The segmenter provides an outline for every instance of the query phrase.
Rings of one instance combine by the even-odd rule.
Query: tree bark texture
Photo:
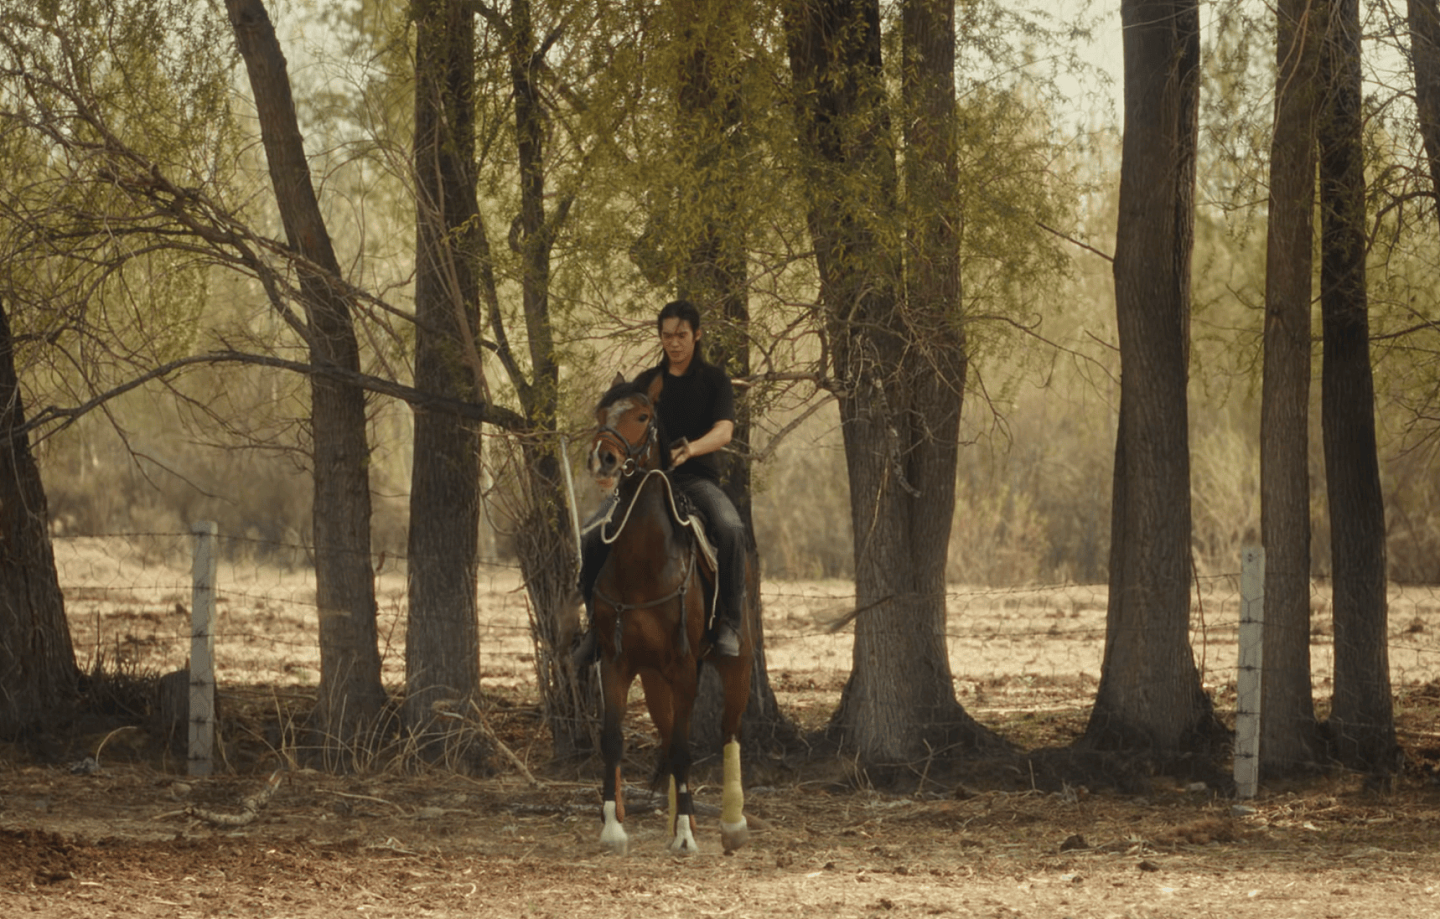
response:
[[[1340,761],[1355,768],[1384,768],[1393,762],[1395,739],[1387,644],[1386,551],[1383,497],[1380,484],[1374,414],[1374,392],[1369,350],[1366,282],[1367,220],[1362,134],[1360,25],[1357,0],[1330,0],[1331,16],[1322,51],[1322,73],[1328,92],[1319,130],[1321,226],[1322,426],[1331,530],[1335,659],[1334,694],[1329,725]]]
[[[373,727],[387,698],[381,684],[371,552],[369,462],[364,392],[359,388],[317,373],[311,377],[314,479],[313,520],[321,674],[314,726],[330,763],[341,766]],[[337,260],[315,194],[292,99],[285,58],[262,0],[226,0],[227,11],[255,98],[269,170],[289,246],[296,256],[313,364],[359,373],[358,346]]]
[[[902,220],[888,104],[883,83],[878,3],[873,0],[796,0],[786,6],[786,27],[809,201],[807,218],[816,254],[835,388],[838,396],[850,489],[858,615],[851,673],[832,726],[873,777],[898,779],[936,748],[979,745],[989,739],[954,699],[946,642],[944,572],[954,494],[956,431],[963,389],[963,356],[950,351],[940,360],[909,336],[937,330],[936,317],[958,303],[902,303],[902,247],[886,241]]]
[[[1433,193],[1440,199],[1440,7],[1435,0],[1409,0],[1407,5],[1416,93],[1416,106],[1421,136],[1426,153]]]
[[[1124,34],[1124,130],[1118,226],[1114,271],[1122,376],[1113,491],[1110,587],[1102,677],[1084,740],[1093,746],[1146,748],[1167,754],[1189,750],[1215,727],[1210,701],[1203,691],[1188,638],[1192,565],[1187,393],[1188,321],[1194,210],[1200,46],[1198,6],[1194,0],[1123,0],[1121,9]]]
[[[698,304],[707,315],[723,320],[706,324],[707,357],[734,378],[750,376],[748,279],[746,268],[747,234],[743,206],[747,146],[740,79],[743,64],[737,34],[748,27],[745,7],[726,0],[679,0],[673,5],[682,28],[677,119],[681,130],[677,147],[690,182],[688,216],[699,225],[688,235],[677,287],[678,296]],[[740,448],[721,457],[723,487],[745,523],[750,581],[745,599],[758,610],[759,634],[755,635],[750,696],[742,726],[741,747],[747,755],[790,748],[800,739],[796,727],[780,708],[767,674],[760,590],[760,554],[754,537],[752,479],[748,450],[752,430],[748,399],[740,398],[732,443]],[[697,752],[719,754],[726,740],[720,731],[724,692],[714,671],[708,668],[702,674],[692,722],[692,736]]]
[[[417,388],[464,401],[481,401],[483,389],[478,362],[470,360],[479,323],[479,295],[473,239],[478,220],[475,178],[474,95],[475,39],[473,12],[459,0],[425,0],[414,4],[416,47],[415,161],[417,201],[415,381]],[[465,702],[479,693],[477,581],[481,510],[480,425],[449,414],[419,411],[415,415],[408,546],[409,598],[406,639],[406,691],[404,718],[407,729],[423,736],[435,725],[432,704],[441,699]]]
[[[513,368],[512,375],[531,434],[521,445],[524,464],[523,497],[515,534],[527,591],[535,613],[531,626],[537,649],[536,672],[557,757],[564,758],[592,749],[598,737],[594,716],[585,705],[593,684],[589,672],[575,673],[568,660],[568,637],[574,633],[577,547],[571,534],[560,462],[569,462],[561,455],[557,433],[559,377],[550,309],[551,254],[560,228],[567,218],[573,195],[547,199],[546,140],[552,131],[541,84],[544,52],[536,34],[531,0],[511,0],[506,28],[519,179],[519,213],[512,223],[508,244],[519,260],[522,305],[531,374],[527,381]],[[491,321],[498,341],[506,341],[493,275],[483,282],[489,291]],[[488,247],[482,247],[482,266],[488,257]],[[547,200],[557,202],[547,210]]]
[[[1271,158],[1261,422],[1262,537],[1265,549],[1263,697],[1260,752],[1262,774],[1277,776],[1320,761],[1310,662],[1310,534],[1309,419],[1317,117],[1322,92],[1319,82],[1319,46],[1325,23],[1315,0],[1281,0],[1277,9],[1277,82]]]
[[[32,456],[28,434],[16,432],[26,423],[16,367],[12,336],[4,305],[0,302],[0,739],[10,740],[40,724],[76,698],[78,674],[50,539],[47,501],[39,470]]]

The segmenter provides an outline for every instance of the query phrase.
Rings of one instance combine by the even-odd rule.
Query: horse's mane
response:
[[[601,398],[597,406],[597,411],[607,408],[620,399],[632,396],[640,396],[649,401],[648,386],[640,384],[644,374],[634,380],[617,382],[608,389]],[[660,448],[661,470],[668,470],[672,467],[668,436],[658,410],[653,414]]]

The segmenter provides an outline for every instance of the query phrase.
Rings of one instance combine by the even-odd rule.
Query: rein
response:
[[[666,486],[666,497],[672,517],[680,526],[688,526],[682,520],[675,502],[674,488],[669,478],[661,469],[648,470],[635,488],[618,527],[608,536],[606,530],[607,519],[600,522],[600,538],[608,546],[620,538],[638,501],[641,490],[652,476],[658,476]],[[688,548],[685,559],[685,566],[681,574],[678,587],[669,594],[657,599],[639,604],[627,604],[611,599],[596,588],[595,594],[616,610],[617,616],[631,610],[643,609],[657,606],[684,595],[695,563],[696,550],[692,541],[687,541]],[[623,474],[627,476],[634,475],[632,471]],[[652,426],[651,440],[655,439]]]
[[[686,648],[683,611],[684,597],[696,565],[697,550],[693,539],[688,539],[683,567],[676,588],[664,596],[638,604],[623,603],[604,594],[597,586],[593,594],[616,611],[615,646],[618,654],[620,649],[623,618],[627,612],[660,606],[677,598],[681,600],[682,612],[677,640],[682,648]],[[646,469],[643,476],[635,486],[618,526],[607,535],[607,526],[613,518],[613,512],[599,523],[601,542],[610,546],[621,537],[632,516],[641,492],[651,477],[658,476],[665,486],[666,500],[672,520],[681,528],[689,526],[680,513],[675,499],[674,486],[669,476],[661,469]],[[652,419],[640,444],[632,444],[612,426],[602,426],[595,440],[605,439],[616,445],[623,445],[626,458],[619,473],[628,480],[641,470],[641,462],[648,460],[650,452],[658,443],[658,428]]]

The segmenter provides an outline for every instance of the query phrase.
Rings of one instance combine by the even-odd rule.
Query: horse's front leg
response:
[[[743,812],[744,796],[741,773],[740,746],[738,738],[728,738],[723,749],[723,772],[722,803],[720,823],[722,843],[725,852],[731,852],[745,845],[749,836],[748,822]]]
[[[744,815],[744,796],[741,769],[741,749],[739,741],[743,714],[749,696],[751,657],[747,654],[739,658],[726,661],[717,668],[723,685],[722,735],[725,739],[723,754],[722,808],[720,822],[723,851],[731,852],[746,844],[749,835],[748,822]]]
[[[621,762],[624,750],[623,719],[630,678],[621,672],[617,662],[606,657],[601,664],[601,679],[603,714],[601,746],[604,763],[602,790],[602,805],[604,824],[600,838],[601,842],[617,855],[625,855],[628,851],[628,837],[623,826],[624,808]]]

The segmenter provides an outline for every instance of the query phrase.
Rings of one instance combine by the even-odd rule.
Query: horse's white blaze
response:
[[[603,806],[604,824],[600,839],[601,843],[605,845],[613,852],[618,855],[626,855],[628,851],[628,837],[621,822],[616,818],[616,804],[612,801],[606,801]]]
[[[620,419],[636,405],[635,400],[631,397],[626,397],[618,400],[610,405],[606,411],[606,417],[605,424],[612,427],[617,424]]]
[[[637,403],[633,397],[626,397],[618,400],[606,408],[602,427],[615,427],[627,412],[634,408]],[[587,458],[587,469],[593,477],[597,475],[603,470],[599,455],[600,445],[598,441],[592,447]]]

